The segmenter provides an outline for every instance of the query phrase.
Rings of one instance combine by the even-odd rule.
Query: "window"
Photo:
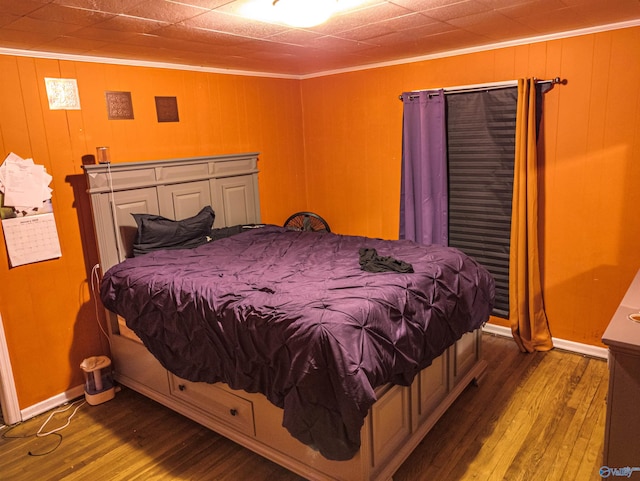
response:
[[[449,232],[449,245],[458,248],[485,266],[496,280],[496,297],[493,315],[504,318],[509,318],[509,253],[513,180],[517,95],[517,86],[473,92],[450,93],[446,94]]]

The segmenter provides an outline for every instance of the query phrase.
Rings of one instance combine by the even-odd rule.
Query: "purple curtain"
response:
[[[447,186],[446,136],[445,98],[443,90],[403,93],[403,132],[402,173],[399,238],[416,241],[421,244],[431,244],[448,245],[448,209]]]

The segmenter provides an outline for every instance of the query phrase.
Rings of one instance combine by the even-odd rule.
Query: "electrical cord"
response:
[[[40,453],[28,451],[28,456],[42,456],[47,455],[53,452],[61,445],[63,436],[58,432],[70,425],[71,420],[77,412],[86,402],[84,399],[80,399],[69,404],[64,409],[54,410],[40,427],[36,433],[22,436],[10,436],[9,433],[24,423],[19,423],[12,426],[2,433],[2,439],[25,439],[33,436],[38,437],[44,437],[52,435],[58,436],[58,441],[53,448],[47,451]],[[75,406],[75,408],[68,418],[65,424],[59,427],[46,432],[42,432],[47,424],[48,424],[55,414],[57,414],[65,412]]]
[[[47,419],[42,425],[36,434],[37,437],[44,437],[56,433],[61,430],[65,428],[70,424],[71,420],[75,415],[79,409],[81,407],[85,404],[86,400],[82,399],[81,400],[73,402],[63,409],[59,410],[53,411]],[[76,405],[75,409],[67,419],[67,422],[62,426],[54,429],[45,433],[41,433],[47,423],[49,422],[54,415],[60,413],[65,412],[73,406]]]
[[[121,240],[117,230],[119,225],[117,218],[116,204],[115,200],[115,196],[113,184],[113,178],[111,170],[111,164],[109,161],[107,164],[107,176],[108,180],[110,197],[109,202],[110,206],[115,238],[115,245],[118,262],[122,261],[124,258],[122,255]]]
[[[91,281],[90,283],[93,296],[96,321],[101,331],[106,338],[110,345],[111,343],[110,338],[100,321],[99,312],[99,308],[97,299],[99,294],[99,286],[100,282],[99,271],[100,266],[97,264],[92,267],[91,273]]]

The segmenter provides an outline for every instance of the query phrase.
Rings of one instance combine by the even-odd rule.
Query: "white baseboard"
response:
[[[571,341],[557,338],[552,338],[553,344],[555,348],[593,357],[597,358],[608,359],[608,350],[605,348]],[[512,332],[510,328],[488,323],[483,327],[483,331],[489,333],[505,337],[513,338]]]
[[[60,406],[79,397],[84,395],[84,385],[80,385],[70,389],[65,392],[52,397],[29,407],[21,410],[22,421],[26,421],[26,420]]]

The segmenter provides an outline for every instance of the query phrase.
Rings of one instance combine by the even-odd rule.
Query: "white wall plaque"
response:
[[[45,78],[45,82],[50,110],[80,110],[80,101],[78,91],[77,80],[75,79],[49,78]]]

